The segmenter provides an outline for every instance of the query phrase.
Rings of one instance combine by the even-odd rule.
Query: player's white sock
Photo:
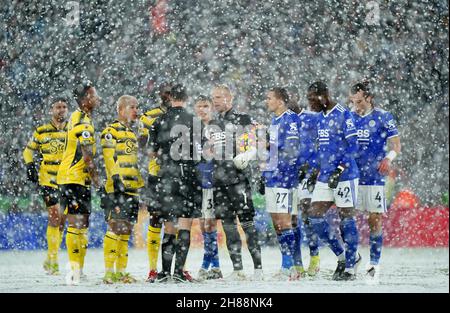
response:
[[[254,272],[254,274],[252,278],[253,281],[264,281],[264,274],[262,269],[255,269]]]
[[[68,285],[79,285],[80,281],[80,277],[81,273],[80,269],[72,269],[72,267],[70,263],[69,262],[66,266],[66,268],[68,271],[68,272],[65,277],[66,283]]]

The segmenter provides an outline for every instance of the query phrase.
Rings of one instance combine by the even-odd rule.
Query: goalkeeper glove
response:
[[[236,156],[233,160],[234,164],[237,169],[242,170],[246,168],[251,160],[253,160],[256,155],[256,149],[251,149],[247,151]]]
[[[331,174],[328,180],[328,187],[332,189],[335,189],[337,186],[339,182],[341,174],[342,174],[345,168],[341,165],[339,165],[337,169]]]
[[[27,176],[28,180],[32,182],[33,183],[38,183],[39,179],[38,177],[38,173],[34,163],[30,163],[28,164],[27,165]]]

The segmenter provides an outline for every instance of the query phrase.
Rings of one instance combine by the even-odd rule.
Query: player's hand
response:
[[[120,208],[123,204],[125,201],[124,195],[125,193],[125,186],[122,182],[119,175],[118,176],[117,174],[112,176],[113,183],[114,189],[114,209],[117,213],[117,208],[119,208],[119,212],[120,212]]]
[[[121,193],[125,192],[125,187],[119,175],[117,174],[112,176],[113,183],[114,193]]]
[[[34,164],[35,163],[31,163],[27,164],[27,177],[30,182],[34,183],[38,183],[39,178],[38,177],[38,173],[36,168]]]
[[[262,176],[261,176],[258,182],[258,191],[261,195],[265,195],[265,178]]]
[[[381,175],[382,174],[383,176],[387,176],[391,168],[391,162],[388,158],[384,158],[380,163],[378,169]]]
[[[304,164],[300,167],[298,176],[300,184],[305,178],[307,173],[307,172],[309,168],[309,165],[306,163]]]
[[[337,188],[338,182],[339,184],[340,177],[344,170],[344,167],[340,166],[338,166],[338,167],[330,176],[328,180],[328,187],[332,189],[333,189]]]
[[[319,170],[315,169],[314,169],[311,174],[307,180],[307,189],[309,193],[312,193],[314,191],[316,183],[318,178],[319,172]]]

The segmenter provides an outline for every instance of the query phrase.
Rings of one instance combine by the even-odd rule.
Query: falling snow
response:
[[[288,86],[298,91],[301,106],[307,106],[306,89],[311,82],[320,79],[328,83],[333,97],[343,104],[348,104],[348,91],[352,83],[366,79],[371,82],[376,105],[393,113],[398,123],[402,144],[402,153],[395,163],[395,182],[391,194],[408,189],[418,197],[422,206],[448,206],[449,160],[448,2],[439,0],[417,1],[339,1],[331,0],[312,2],[293,0],[266,1],[246,0],[160,0],[64,1],[60,0],[22,1],[15,0],[2,3],[0,10],[0,87],[0,214],[41,211],[43,205],[33,186],[27,182],[22,152],[35,127],[49,119],[49,104],[52,98],[61,96],[70,97],[74,85],[82,79],[92,79],[103,101],[94,119],[96,130],[101,130],[114,119],[114,102],[123,94],[136,95],[143,111],[158,104],[157,86],[164,81],[177,81],[186,85],[192,100],[199,94],[208,94],[215,83],[227,83],[233,87],[237,107],[262,123],[268,123],[269,117],[264,101],[267,89],[272,86]],[[399,286],[400,291],[414,291],[417,286],[424,290],[448,291],[448,283],[442,282],[442,276],[448,277],[448,261],[440,264],[427,283],[429,290],[417,275],[430,269],[425,260],[434,253],[424,250],[410,256],[420,258],[412,265],[391,259],[384,291],[395,291],[399,272],[413,279]],[[30,265],[14,264],[6,281],[1,278],[0,293],[14,278],[15,273],[24,269],[29,273],[35,272]],[[14,260],[15,254],[1,252],[0,269]],[[335,290],[333,285],[311,283],[311,288]],[[402,251],[392,250],[385,257],[404,258]],[[18,282],[14,288],[33,291],[33,287]],[[439,259],[448,259],[448,250],[436,252]],[[42,283],[43,290],[51,291],[51,281]],[[41,266],[37,253],[29,255]],[[359,292],[359,282],[350,287]],[[404,265],[410,270],[395,272]],[[96,268],[91,275],[99,275],[100,269]],[[100,265],[101,255],[96,251],[97,260]],[[99,168],[103,168],[102,159],[98,158]],[[36,277],[32,280],[45,281],[44,277]],[[94,199],[94,209],[98,207],[98,199]],[[28,259],[28,253],[16,255]],[[131,270],[137,273],[142,270],[135,267]],[[145,172],[146,165],[143,161],[141,170]],[[77,106],[72,100],[70,110]],[[29,233],[38,229],[23,229]],[[99,291],[91,286],[86,290]],[[93,277],[90,286],[96,283]]]

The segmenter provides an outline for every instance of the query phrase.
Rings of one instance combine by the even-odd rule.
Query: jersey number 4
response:
[[[381,192],[377,192],[377,196],[376,194],[375,199],[376,200],[379,202],[383,201],[382,200],[380,193]]]

